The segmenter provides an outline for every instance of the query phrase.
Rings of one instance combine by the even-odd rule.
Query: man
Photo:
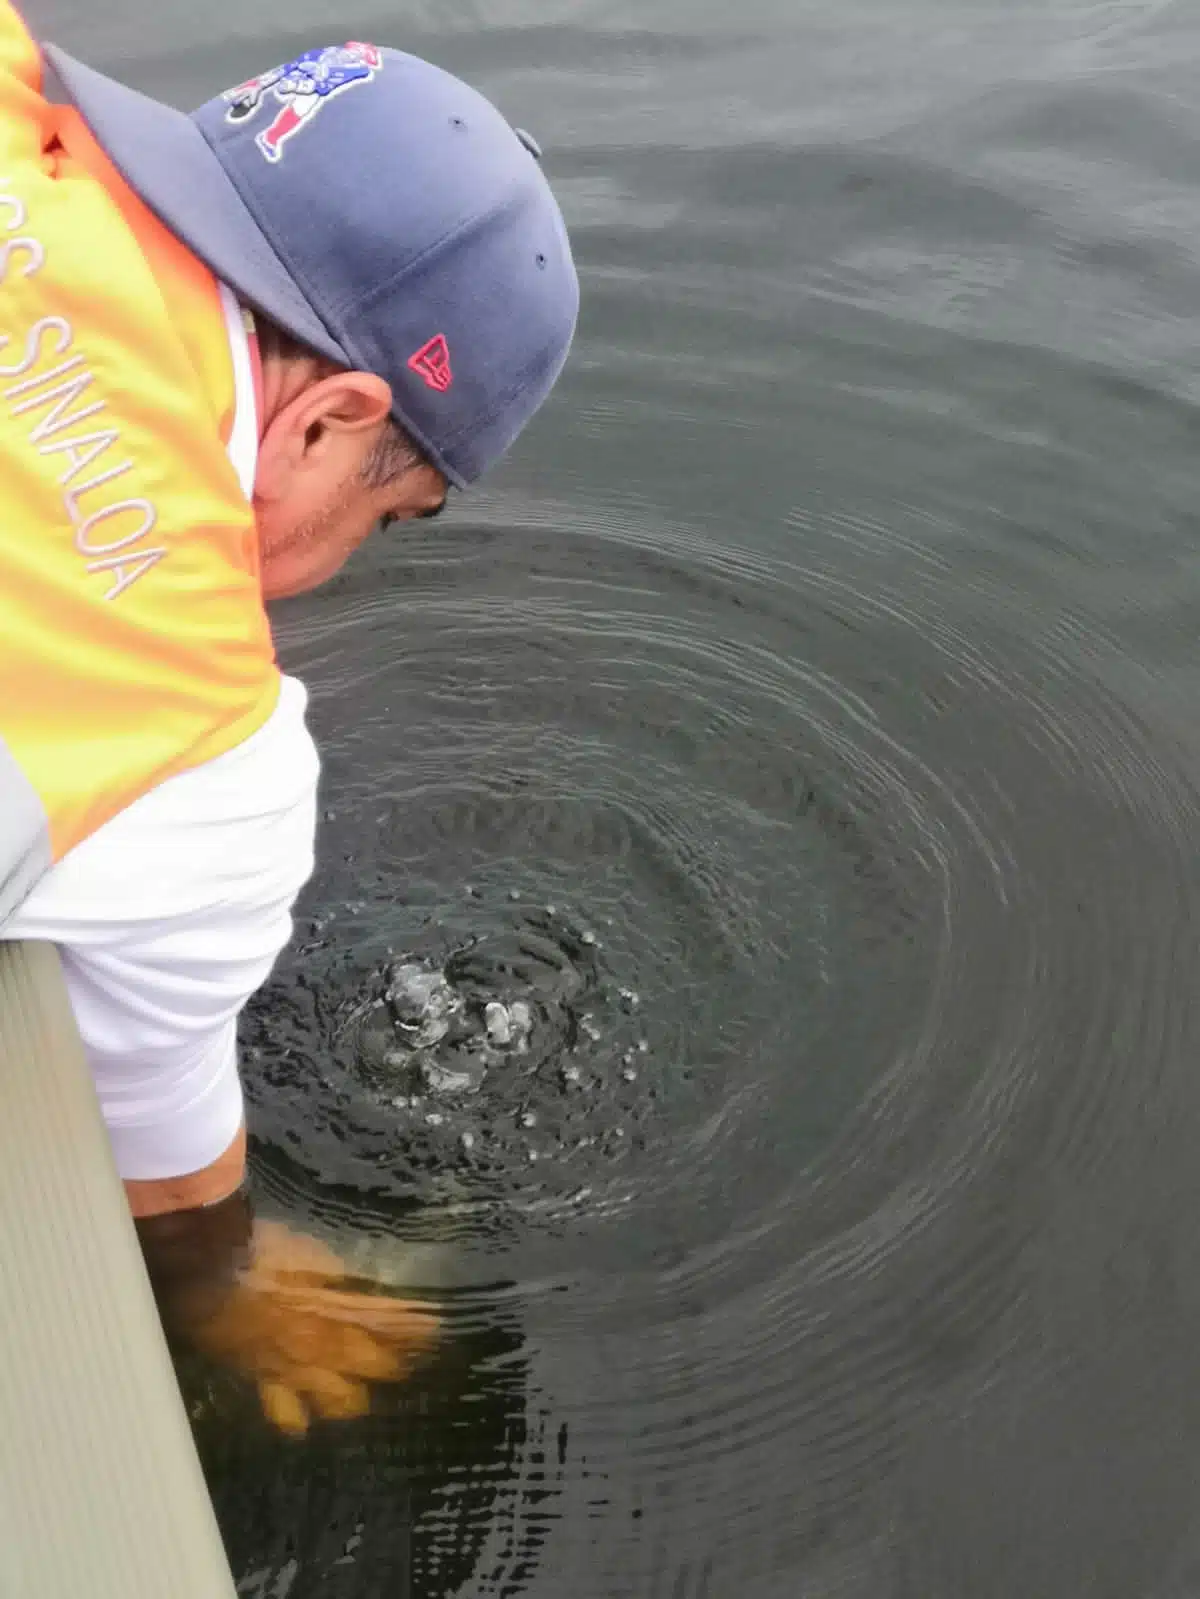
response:
[[[318,763],[305,727],[305,690],[277,671],[263,602],[308,590],[334,573],[375,526],[437,513],[506,451],[556,382],[574,333],[579,289],[561,216],[540,169],[537,146],[466,85],[416,57],[358,42],[319,48],[231,89],[186,118],[33,41],[7,0],[0,0],[0,479],[7,502],[0,526],[0,937],[56,942],[118,1163],[169,1325],[257,1378],[266,1412],[281,1426],[302,1431],[310,1410],[349,1415],[366,1405],[366,1380],[400,1376],[433,1331],[418,1309],[344,1291],[338,1263],[311,1241],[250,1223],[242,1197],[245,1135],[235,1053],[236,1016],[290,937],[293,900],[311,871]],[[253,1246],[231,1273],[229,1243]]]

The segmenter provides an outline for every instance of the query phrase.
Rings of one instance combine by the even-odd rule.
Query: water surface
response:
[[[497,0],[345,10],[300,0],[282,14],[224,1],[108,9],[41,0],[61,42],[151,91],[187,105],[323,37],[367,37],[421,52],[472,79],[540,140],[578,247],[586,309],[568,378],[509,464],[440,523],[376,540],[329,589],[278,614],[282,658],[309,683],[326,765],[319,871],[302,903],[296,941],[244,1028],[260,1204],[367,1250],[380,1269],[435,1280],[453,1329],[444,1357],[361,1426],[327,1428],[297,1447],[271,1438],[236,1390],[197,1399],[197,1433],[242,1593],[262,1599],[467,1595],[661,1599],[1188,1599],[1200,1591],[1200,997],[1195,979],[1200,663],[1194,407],[1200,388],[1200,5],[1158,0],[824,0]],[[473,982],[545,1003],[536,1049],[494,1065],[469,1096],[391,1085],[362,1041],[361,1008],[399,954],[436,965],[470,945]]]

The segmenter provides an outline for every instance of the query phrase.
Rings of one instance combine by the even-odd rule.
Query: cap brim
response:
[[[42,52],[108,157],[147,206],[228,285],[252,305],[316,351],[343,365],[348,358],[291,278],[196,124],[186,115],[85,66],[54,45],[45,45]]]

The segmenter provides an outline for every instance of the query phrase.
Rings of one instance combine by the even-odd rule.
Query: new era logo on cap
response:
[[[453,382],[449,349],[446,339],[441,333],[432,338],[409,358],[407,366],[419,375],[431,389],[443,393],[449,390]]]

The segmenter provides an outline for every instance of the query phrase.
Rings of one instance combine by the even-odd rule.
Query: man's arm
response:
[[[238,1187],[244,1171],[243,1103],[237,1063],[237,1018],[248,997],[265,981],[292,931],[291,907],[312,869],[318,763],[304,723],[306,697],[300,684],[284,679],[277,709],[264,727],[233,751],[159,785],[74,849],[41,880],[4,930],[4,937],[50,940],[60,947],[67,987],[121,1175],[136,1216],[219,1202]]]
[[[70,853],[36,888],[4,936],[48,939],[60,945],[67,985],[164,1324],[172,1337],[256,1382],[265,1414],[283,1431],[303,1432],[313,1414],[329,1417],[359,1415],[369,1406],[369,1383],[402,1379],[436,1338],[438,1322],[430,1308],[383,1296],[348,1278],[342,1261],[317,1241],[274,1222],[255,1220],[244,1186],[245,1133],[236,1055],[236,1015],[266,977],[291,932],[291,905],[311,869],[317,773],[315,753],[303,729],[304,690],[285,679],[279,710],[268,725],[236,750],[160,786]]]
[[[181,1295],[193,1307],[199,1301],[210,1310],[229,1289],[249,1249],[253,1225],[250,1207],[242,1188],[246,1167],[246,1137],[244,1122],[227,1151],[199,1171],[170,1179],[126,1179],[124,1185],[148,1273],[164,1322],[169,1326],[178,1320],[177,1310]]]
[[[137,1220],[213,1206],[227,1199],[237,1191],[244,1180],[246,1165],[246,1137],[244,1122],[230,1146],[215,1160],[198,1171],[170,1178],[144,1179],[125,1179],[124,1184],[132,1215]]]

